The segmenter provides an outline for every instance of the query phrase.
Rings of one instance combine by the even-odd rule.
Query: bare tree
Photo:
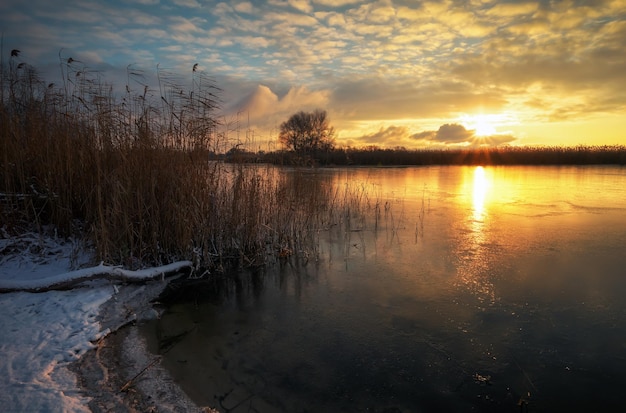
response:
[[[329,119],[325,110],[318,109],[313,112],[307,112],[301,111],[293,115],[286,121],[281,124],[279,138],[281,144],[297,153],[309,153],[332,150],[335,144],[334,135],[334,129],[330,124]]]

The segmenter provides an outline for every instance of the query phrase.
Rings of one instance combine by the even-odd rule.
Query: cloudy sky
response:
[[[215,78],[223,90],[221,114],[226,124],[237,121],[254,132],[254,149],[271,149],[281,123],[297,110],[327,109],[340,145],[396,147],[435,147],[486,144],[541,145],[626,144],[626,0],[519,1],[462,0],[438,1],[383,0],[370,2],[354,0],[279,0],[255,1],[171,0],[27,0],[3,0],[0,4],[0,30],[3,36],[3,57],[6,65],[11,49],[20,49],[19,59],[38,68],[46,77],[58,76],[60,60],[72,57],[91,69],[102,70],[110,83],[125,83],[128,64],[154,74],[157,64],[190,79],[193,65]]]

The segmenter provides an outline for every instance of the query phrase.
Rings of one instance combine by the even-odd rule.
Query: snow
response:
[[[98,266],[81,269],[47,277],[34,279],[22,278],[15,280],[0,280],[0,292],[3,290],[14,290],[18,289],[27,290],[38,290],[49,287],[54,287],[59,285],[63,285],[71,281],[91,280],[101,276],[108,276],[109,278],[131,280],[143,280],[152,279],[191,265],[191,261],[182,261],[158,267],[134,271],[122,269],[121,267],[105,265],[101,262]]]
[[[52,412],[59,411],[88,412],[87,399],[78,392],[75,375],[65,368],[93,346],[90,342],[99,338],[100,328],[96,318],[99,306],[111,298],[113,290],[109,285],[94,288],[36,294],[23,292],[0,295],[0,324],[2,328],[0,339],[0,405],[5,412]]]
[[[97,266],[73,270],[89,261],[90,253],[71,240],[67,241],[56,238],[28,234],[18,237],[0,237],[0,289],[38,289],[73,280],[83,280],[79,287],[67,291],[27,292],[0,293],[0,409],[4,412],[89,412],[87,405],[89,398],[80,391],[74,373],[69,371],[68,366],[82,356],[104,333],[98,319],[100,306],[113,297],[119,289],[108,280],[90,281],[91,277],[106,274],[134,279],[151,279],[190,265],[185,261],[160,267],[137,271],[128,271],[121,268],[101,264]]]

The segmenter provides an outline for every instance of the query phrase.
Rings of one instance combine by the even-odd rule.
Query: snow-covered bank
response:
[[[0,279],[0,293],[20,291],[37,292],[43,290],[53,290],[66,289],[86,281],[92,281],[98,279],[106,279],[112,281],[144,281],[161,277],[162,279],[165,275],[178,272],[185,268],[191,267],[192,261],[181,261],[162,266],[133,271],[124,269],[120,267],[101,264],[97,266],[85,268],[56,275],[51,275],[44,278],[30,279],[4,280]]]
[[[96,319],[99,307],[112,296],[113,288],[107,285],[94,288],[37,294],[23,292],[0,295],[0,323],[2,330],[0,337],[0,405],[5,412],[88,412],[87,400],[78,390],[75,377],[67,368],[70,363],[76,360],[92,346],[91,341],[98,339],[100,334],[100,327]]]
[[[110,283],[111,279],[153,279],[189,266],[189,262],[180,262],[167,266],[137,271],[127,271],[120,268],[102,265],[70,271],[86,261],[88,254],[78,248],[77,244],[52,237],[44,238],[32,234],[18,237],[0,239],[0,290],[39,290],[62,285],[67,286],[82,282],[81,287],[67,291],[50,291],[38,293],[24,292],[13,292],[0,294],[0,407],[3,412],[89,412],[88,399],[78,387],[75,375],[67,367],[80,358],[106,332],[98,319],[102,304],[112,299],[119,289]],[[108,278],[94,282],[94,278]]]

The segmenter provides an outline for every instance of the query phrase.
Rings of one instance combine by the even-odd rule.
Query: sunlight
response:
[[[496,128],[487,121],[482,119],[477,119],[477,122],[475,126],[475,130],[476,130],[475,134],[478,136],[487,136],[492,135],[496,133]]]
[[[476,115],[464,115],[460,117],[461,122],[466,129],[474,131],[475,135],[479,137],[495,135],[497,132],[496,126],[502,122],[504,115],[486,114],[480,114]]]
[[[473,216],[475,220],[480,220],[484,217],[485,213],[485,199],[489,189],[490,183],[485,173],[485,169],[481,166],[479,166],[474,170],[473,191]]]
[[[459,240],[457,254],[459,258],[459,266],[457,267],[458,283],[473,293],[480,301],[492,303],[498,300],[493,281],[486,275],[488,268],[491,253],[488,246],[491,242],[490,238],[492,234],[489,229],[491,225],[487,223],[488,208],[491,201],[490,192],[493,185],[493,170],[479,166],[474,168],[467,168],[464,173],[465,177],[462,189],[465,196],[464,201],[469,208],[466,222],[467,230]]]

